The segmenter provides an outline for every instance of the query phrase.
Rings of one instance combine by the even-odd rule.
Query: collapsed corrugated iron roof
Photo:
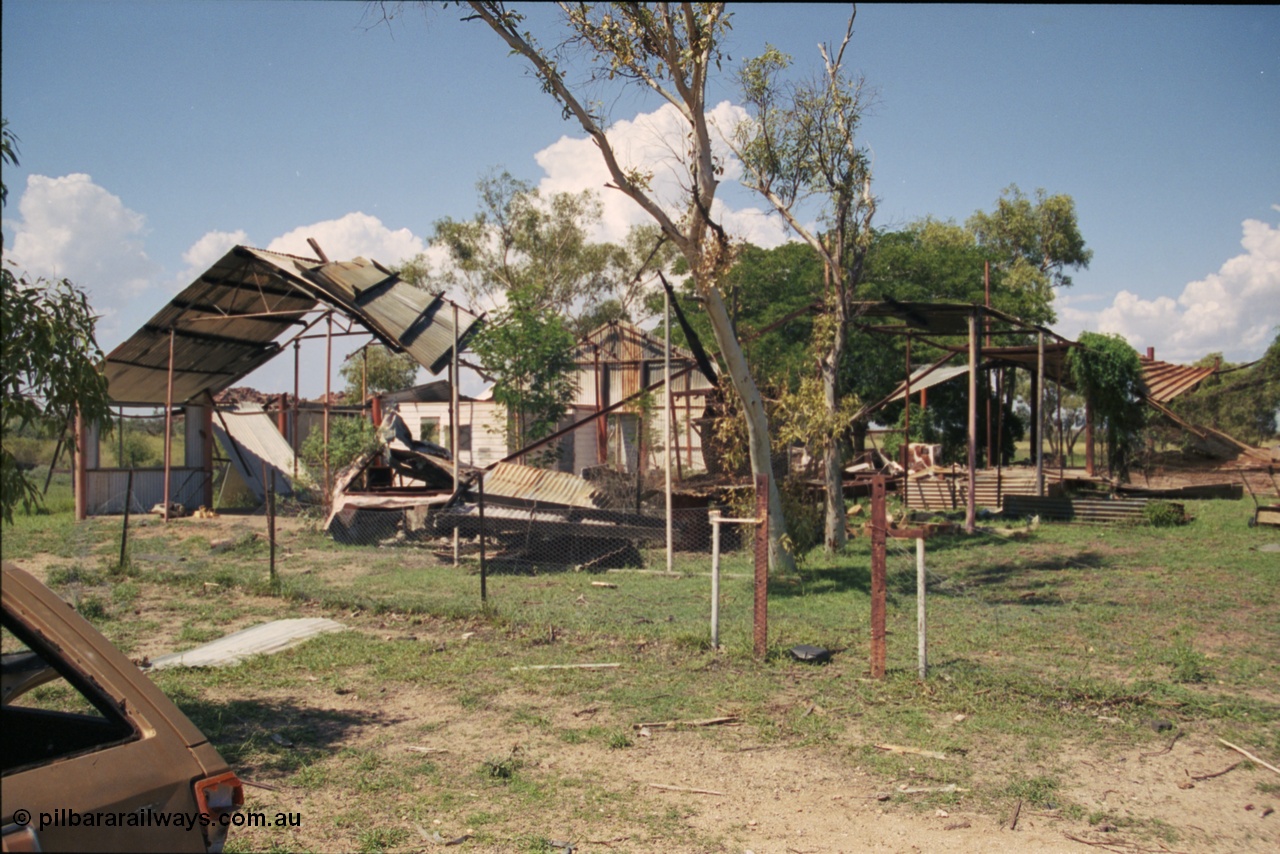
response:
[[[333,308],[357,322],[394,350],[406,352],[435,374],[448,363],[454,337],[452,304],[440,294],[432,294],[405,282],[375,262],[360,258],[348,262],[330,263],[237,245],[108,355],[104,369],[113,403],[157,405],[165,404],[172,342],[173,401],[181,403],[226,389],[274,357],[283,348],[276,340],[289,330],[307,328],[306,314],[321,308]],[[458,337],[461,342],[476,330],[480,317],[458,308]]]
[[[214,434],[226,450],[233,466],[258,500],[264,500],[266,495],[266,483],[264,479],[264,466],[271,473],[275,493],[283,495],[292,495],[292,475],[298,468],[293,449],[260,404],[243,403],[238,405],[219,409],[213,424]]]
[[[523,503],[569,507],[598,508],[603,506],[602,494],[598,487],[586,480],[570,473],[546,470],[512,463],[499,463],[493,468],[483,474],[485,498],[514,500]]]
[[[1158,403],[1167,403],[1179,396],[1192,390],[1217,371],[1216,367],[1202,367],[1178,365],[1141,357],[1144,384],[1146,388],[1148,398]]]
[[[274,340],[302,322],[301,316],[317,307],[317,301],[308,288],[297,265],[307,263],[296,257],[236,246],[107,356],[105,368],[111,400],[118,403],[165,404],[171,328],[173,332],[173,401],[183,403],[207,392],[214,394],[230,386],[272,358],[281,348]]]

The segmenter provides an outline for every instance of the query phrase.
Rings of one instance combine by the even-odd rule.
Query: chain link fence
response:
[[[417,548],[431,554],[442,564],[478,561],[483,553],[487,571],[496,574],[536,574],[542,572],[666,568],[666,519],[664,511],[640,513],[620,510],[555,506],[532,503],[517,505],[484,499],[451,505],[347,506],[335,514],[327,530],[336,541],[351,545]],[[672,546],[675,553],[695,554],[705,561],[712,550],[708,508],[687,508],[672,511]],[[721,551],[734,552],[749,546],[749,539],[732,525],[723,532]]]

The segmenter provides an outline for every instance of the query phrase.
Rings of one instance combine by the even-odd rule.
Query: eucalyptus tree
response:
[[[475,306],[489,308],[503,305],[511,292],[519,291],[528,306],[571,314],[595,302],[607,290],[613,267],[620,265],[621,248],[590,240],[590,233],[600,221],[600,203],[594,192],[558,193],[544,198],[537,188],[503,170],[486,176],[478,182],[479,208],[473,217],[459,221],[448,216],[435,222],[431,245],[445,251],[450,263],[432,272],[431,283],[438,288],[456,287]]]
[[[980,245],[992,251],[1005,278],[1005,287],[1027,292],[1044,305],[1052,303],[1054,288],[1071,286],[1072,280],[1067,269],[1087,269],[1093,254],[1086,246],[1079,228],[1074,199],[1066,194],[1049,195],[1044,189],[1036,189],[1034,200],[1028,197],[1014,184],[1003,190],[992,212],[976,211],[965,223]]]
[[[856,9],[837,51],[820,44],[824,71],[814,79],[797,82],[783,80],[792,58],[770,46],[763,55],[745,63],[740,74],[744,98],[753,115],[736,126],[731,144],[745,167],[744,183],[762,195],[793,231],[821,257],[824,268],[824,312],[815,326],[813,341],[819,366],[821,406],[798,409],[808,413],[804,431],[822,444],[826,503],[823,547],[830,553],[842,548],[846,541],[842,478],[842,439],[849,426],[850,407],[842,405],[839,376],[854,308],[854,298],[873,236],[871,226],[877,203],[871,192],[870,156],[857,137],[866,103],[863,79],[846,74],[843,62],[853,31]],[[819,229],[804,223],[802,207],[811,201],[820,205]]]
[[[20,504],[28,513],[40,504],[43,496],[29,472],[19,462],[6,441],[24,430],[62,431],[77,412],[85,424],[110,425],[110,406],[107,381],[100,367],[104,356],[96,341],[96,318],[83,291],[68,280],[31,279],[15,269],[7,257],[3,257],[3,240],[0,236],[0,517],[11,523],[14,509]],[[9,130],[7,119],[0,122],[0,164],[18,165],[16,138]],[[0,206],[7,201],[7,188],[0,179]]]
[[[767,414],[725,306],[721,286],[735,256],[729,237],[712,212],[723,165],[715,153],[706,100],[708,78],[719,69],[723,58],[721,42],[731,23],[722,3],[644,4],[560,4],[564,26],[553,48],[544,47],[529,29],[524,15],[500,2],[470,2],[468,19],[483,22],[508,45],[514,54],[529,62],[544,91],[556,101],[566,119],[576,120],[600,153],[611,179],[609,186],[630,198],[650,217],[683,258],[710,320],[717,345],[747,421],[751,469],[758,475],[770,474],[770,443]],[[655,188],[653,171],[643,164],[629,163],[608,134],[608,121],[600,106],[603,89],[633,85],[649,90],[677,112],[684,133],[675,143],[683,197],[670,207]],[[785,530],[779,489],[769,476],[770,566],[791,566],[791,559],[780,546]]]

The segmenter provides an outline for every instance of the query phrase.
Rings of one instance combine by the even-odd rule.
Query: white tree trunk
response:
[[[770,442],[767,419],[762,398],[748,369],[747,364],[719,290],[715,288],[705,288],[704,293],[706,306],[713,331],[744,412],[748,433],[749,457],[753,474],[767,474],[769,479],[769,555],[770,569],[776,571],[794,571],[794,562],[792,555],[781,547],[781,538],[786,532],[780,493],[771,465]]]
[[[834,554],[846,545],[845,519],[843,493],[842,460],[839,435],[827,435],[824,445],[824,476],[826,496],[824,531],[824,549],[827,554]],[[839,405],[838,390],[839,367],[844,347],[845,323],[839,322],[829,350],[823,361],[822,370],[824,401],[827,412],[833,421]]]

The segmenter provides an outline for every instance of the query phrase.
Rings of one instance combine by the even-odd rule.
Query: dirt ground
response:
[[[651,731],[620,751],[598,741],[568,744],[553,732],[595,724],[629,731],[634,721],[615,718],[608,707],[584,707],[569,697],[514,692],[481,709],[465,708],[453,697],[423,685],[370,694],[336,692],[318,680],[290,691],[250,683],[219,688],[205,700],[277,700],[318,719],[336,712],[356,720],[333,750],[351,748],[379,755],[393,766],[430,756],[458,800],[458,808],[424,816],[412,806],[439,784],[417,782],[413,791],[370,793],[384,826],[409,833],[392,851],[433,850],[476,831],[459,818],[501,807],[502,790],[476,782],[475,770],[496,753],[516,750],[529,776],[585,780],[614,797],[594,802],[576,788],[561,786],[546,810],[523,816],[527,834],[574,845],[573,851],[745,852],[749,853],[1071,851],[1157,852],[1280,851],[1280,800],[1278,775],[1255,765],[1207,735],[1169,731],[1165,748],[1134,749],[1118,735],[1114,743],[1078,744],[1025,773],[1062,776],[1064,798],[1121,825],[1067,817],[1059,810],[1025,805],[996,814],[969,808],[962,792],[948,807],[921,804],[926,794],[900,791],[926,782],[880,778],[853,763],[850,748],[869,743],[854,719],[847,722],[836,747],[810,748],[761,742],[753,726]],[[292,775],[237,768],[252,785],[246,791],[252,810],[302,812],[303,827],[287,831],[237,830],[236,836],[255,849],[349,850],[355,837],[339,820],[350,808],[351,787],[292,787]],[[409,628],[372,615],[351,615],[234,592],[246,617],[220,628],[228,633],[265,619],[258,615],[334,617],[358,632],[408,639]],[[179,622],[160,607],[173,589],[145,583],[135,605],[140,619],[155,619],[161,628],[132,651],[135,659],[170,651],[178,645]],[[412,627],[414,642],[450,648],[466,642],[456,625],[441,621]],[[979,783],[1001,754],[999,744],[954,759],[969,765]],[[230,517],[202,523],[199,534],[212,541],[244,529],[245,519]],[[512,730],[512,711],[534,705],[550,725]],[[546,850],[468,839],[450,851]],[[35,559],[20,562],[40,577],[59,561]],[[1176,842],[1161,841],[1160,827],[1176,831]],[[485,829],[500,838],[510,827]]]
[[[847,751],[761,743],[750,726],[652,731],[623,751],[597,743],[568,744],[535,726],[512,731],[510,710],[536,704],[553,729],[579,727],[586,721],[625,728],[636,722],[614,719],[606,707],[577,708],[565,698],[511,693],[486,710],[469,710],[425,688],[366,696],[316,692],[287,697],[300,705],[369,715],[369,724],[350,734],[346,746],[379,752],[394,763],[415,756],[411,748],[428,749],[442,770],[461,781],[459,796],[475,803],[452,816],[483,811],[494,794],[475,784],[474,769],[496,753],[516,748],[529,775],[566,775],[590,780],[620,796],[588,824],[572,814],[582,804],[561,804],[529,819],[529,833],[574,843],[577,851],[756,852],[897,852],[1086,851],[1280,851],[1280,796],[1259,794],[1257,786],[1272,774],[1264,768],[1237,768],[1210,779],[1195,780],[1238,764],[1243,757],[1204,736],[1170,737],[1168,749],[1122,749],[1103,744],[1074,746],[1068,756],[1051,758],[1040,771],[1068,766],[1064,797],[1123,824],[1128,817],[1144,823],[1145,831],[1066,818],[1059,811],[1023,806],[1012,829],[1013,811],[993,815],[964,807],[921,806],[920,795],[901,792],[907,781],[879,778],[850,763]],[[343,843],[316,827],[346,806],[325,792],[251,790],[256,809],[303,812],[307,824],[294,839],[298,847],[332,851]],[[413,799],[409,794],[387,804],[387,826],[408,828],[413,835],[404,850],[429,849],[473,831],[445,813],[440,824],[417,822],[395,815]],[[678,812],[679,831],[658,834],[639,816]],[[963,756],[981,778],[984,765],[994,766],[999,747]],[[1177,832],[1176,844],[1164,844],[1150,829],[1163,825]],[[505,843],[489,847],[470,840],[457,850],[512,851]],[[841,741],[851,746],[866,741],[852,721]],[[280,785],[282,781],[248,776],[255,782]],[[356,627],[386,637],[381,627]],[[418,634],[419,642],[445,640]]]

